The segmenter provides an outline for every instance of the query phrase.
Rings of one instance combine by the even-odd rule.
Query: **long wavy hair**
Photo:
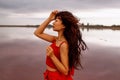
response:
[[[69,68],[72,69],[72,67],[76,68],[77,70],[79,65],[82,69],[81,58],[80,60],[81,52],[81,51],[86,49],[87,47],[87,46],[83,40],[82,37],[80,30],[78,25],[79,21],[71,12],[65,11],[61,11],[57,13],[55,17],[56,18],[58,18],[62,20],[62,24],[66,27],[65,28],[63,33],[65,37],[68,42],[69,48],[69,55],[68,53],[69,59]]]

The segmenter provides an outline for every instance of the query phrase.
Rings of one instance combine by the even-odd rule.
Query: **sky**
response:
[[[72,12],[72,13],[80,19],[80,23],[88,24],[87,23],[94,25],[92,24],[107,25],[120,25],[120,0],[0,0],[0,25],[38,25],[42,23],[49,15],[51,11],[56,10],[60,11],[65,10]]]

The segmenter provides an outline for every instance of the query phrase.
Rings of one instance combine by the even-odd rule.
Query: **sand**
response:
[[[46,59],[45,49],[48,44],[47,42],[39,40],[33,40],[17,39],[15,40],[14,40],[6,42],[0,42],[0,80],[43,80],[43,73],[45,70],[46,69],[45,64],[45,57]],[[83,53],[82,60],[82,62],[84,69],[80,70],[76,70],[74,76],[74,80],[120,80],[120,59],[120,48],[118,47],[113,47],[101,45],[96,44],[87,42],[89,43],[87,43],[89,50]]]

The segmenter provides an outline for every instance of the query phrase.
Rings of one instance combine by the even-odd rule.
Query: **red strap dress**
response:
[[[65,75],[61,73],[58,71],[53,71],[55,72],[51,71],[46,70],[44,73],[44,80],[73,80],[72,77],[72,76],[74,73],[74,69],[72,69],[69,73],[68,75]],[[60,61],[60,46],[66,41],[60,42],[62,43],[58,46],[56,46],[56,41],[52,41],[54,42],[49,46],[51,46],[54,52],[54,54]],[[55,69],[57,69],[53,62],[52,62],[51,58],[47,56],[46,59],[46,64],[51,67]]]

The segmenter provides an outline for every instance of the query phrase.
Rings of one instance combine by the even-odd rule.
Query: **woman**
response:
[[[80,59],[81,51],[81,50],[85,50],[87,46],[86,45],[82,39],[82,37],[78,26],[78,22],[77,18],[74,17],[73,14],[67,11],[62,11],[58,12],[57,10],[53,11],[52,11],[49,17],[35,30],[34,34],[38,37],[42,39],[52,43],[51,45],[47,47],[46,51],[47,55],[46,60],[46,64],[47,68],[44,74],[44,80],[73,80],[72,77],[74,71],[74,67],[76,69],[78,69],[79,64],[82,67]],[[51,21],[52,21],[55,20],[53,23],[53,30],[58,32],[58,36],[54,36],[44,33],[45,28],[46,28]]]

